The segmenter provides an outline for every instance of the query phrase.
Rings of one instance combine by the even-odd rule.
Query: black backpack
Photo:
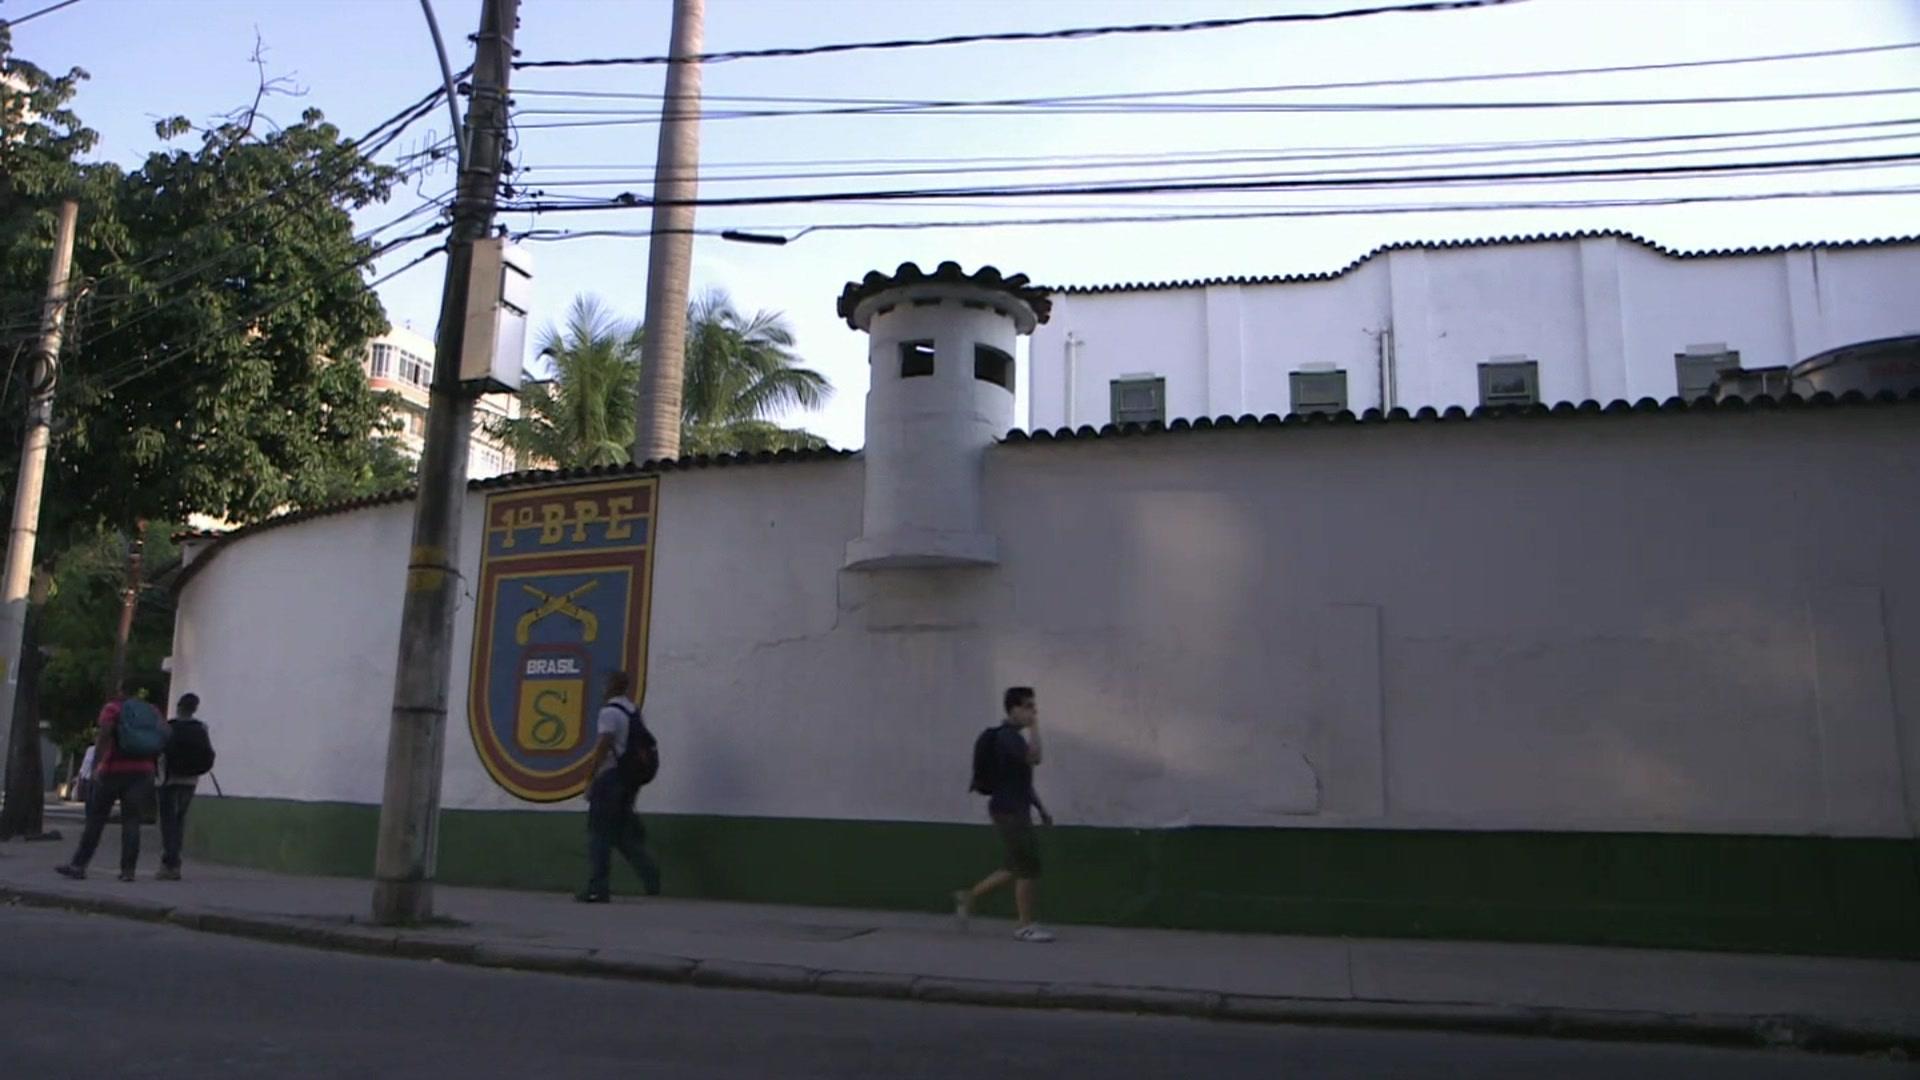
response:
[[[986,728],[977,738],[973,750],[972,777],[969,792],[992,796],[997,785],[999,767],[998,737],[999,725]]]
[[[215,755],[206,726],[198,719],[180,718],[172,721],[164,755],[167,775],[171,777],[196,777],[210,772],[214,765]]]
[[[638,711],[614,705],[627,715],[629,723],[626,743],[616,760],[615,768],[625,785],[631,790],[636,791],[657,777],[660,761],[657,741],[641,720]]]

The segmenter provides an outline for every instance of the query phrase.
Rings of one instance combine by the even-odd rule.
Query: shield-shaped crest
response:
[[[643,478],[506,492],[490,496],[480,573],[469,697],[469,726],[479,758],[497,784],[517,797],[534,802],[559,802],[582,793],[591,779],[586,770],[596,738],[594,722],[606,674],[620,669],[631,673],[635,703],[644,699],[653,534],[657,508],[657,479]]]

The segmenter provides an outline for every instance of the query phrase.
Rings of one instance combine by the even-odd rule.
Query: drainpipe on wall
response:
[[[1075,398],[1079,352],[1083,342],[1070,331],[1066,336],[1063,344],[1065,381],[1064,418],[1064,426],[1070,429],[1076,427]]]
[[[1395,407],[1397,395],[1396,390],[1395,351],[1392,325],[1382,327],[1378,335],[1379,366],[1381,393],[1381,407],[1383,414]]]

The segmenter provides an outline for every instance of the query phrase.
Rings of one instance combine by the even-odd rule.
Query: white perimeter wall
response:
[[[981,809],[964,791],[970,738],[997,715],[999,689],[1014,682],[1040,688],[1048,751],[1041,788],[1064,821],[1135,828],[1195,824],[1649,830],[1914,835],[1920,699],[1920,426],[1911,407],[1242,431],[997,447],[987,457],[987,510],[1004,555],[997,569],[858,573],[836,569],[861,522],[859,460],[667,473],[663,478],[646,711],[669,763],[643,801],[654,812],[973,821]],[[274,529],[230,543],[183,590],[172,689],[204,696],[229,795],[378,802],[410,505],[396,505]],[[458,711],[448,739],[445,806],[524,809],[483,774]],[[472,599],[460,614],[453,700],[464,708]],[[482,500],[473,496],[463,553],[474,561]]]

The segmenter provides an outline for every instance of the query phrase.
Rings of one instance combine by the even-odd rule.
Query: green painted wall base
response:
[[[1043,909],[1049,921],[1254,932],[1536,941],[1920,958],[1920,844],[1899,840],[1685,834],[1492,832],[1205,828],[1139,830],[1062,827],[1043,833]],[[988,827],[917,823],[654,815],[646,818],[669,895],[744,901],[942,911],[951,891],[998,864],[997,844]],[[195,800],[189,828],[189,852],[211,861],[305,874],[371,876],[378,809],[367,805],[218,797]],[[442,818],[438,877],[449,884],[571,891],[583,883],[584,805],[581,813],[446,811]],[[615,889],[638,891],[632,878],[615,877]]]

